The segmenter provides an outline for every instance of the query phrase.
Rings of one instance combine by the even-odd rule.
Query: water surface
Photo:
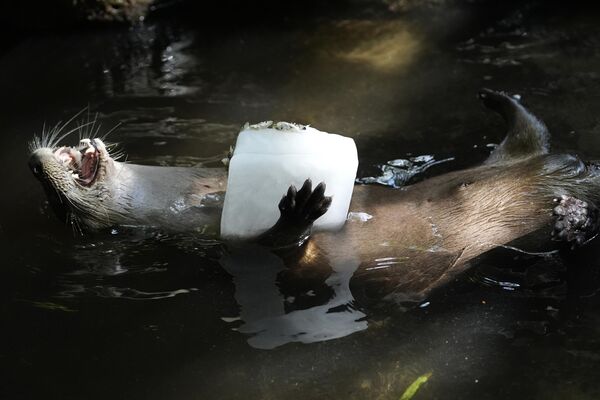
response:
[[[119,144],[130,162],[158,165],[217,165],[243,123],[274,119],[294,121],[354,137],[360,153],[360,176],[372,176],[384,162],[426,155],[452,160],[432,167],[421,175],[430,176],[480,163],[503,135],[502,121],[477,103],[476,90],[483,86],[515,92],[549,125],[555,149],[600,159],[600,74],[600,36],[592,13],[533,3],[486,12],[481,3],[462,6],[432,2],[422,9],[403,12],[364,9],[331,16],[307,15],[305,23],[255,23],[217,28],[162,18],[133,28],[33,35],[17,43],[0,58],[2,169],[4,187],[0,202],[0,245],[3,257],[0,284],[2,398],[133,399],[398,398],[419,375],[432,374],[414,399],[599,398],[597,372],[600,362],[600,320],[596,244],[576,256],[574,268],[566,269],[561,260],[523,255],[504,249],[487,256],[474,270],[423,303],[408,307],[376,300],[361,304],[349,288],[353,260],[344,260],[320,281],[309,283],[283,279],[281,260],[255,249],[224,253],[220,242],[192,235],[174,235],[148,230],[77,235],[54,219],[41,189],[27,168],[27,142],[44,125],[64,121],[87,105],[106,131],[121,123],[108,139]]]

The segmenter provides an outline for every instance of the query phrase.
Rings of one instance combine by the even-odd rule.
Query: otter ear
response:
[[[529,157],[534,155],[547,154],[549,150],[549,133],[544,123],[529,112],[526,108],[521,105],[517,99],[502,92],[493,91],[489,89],[482,89],[479,93],[479,97],[485,106],[501,115],[507,124],[507,133],[505,138],[498,147],[494,150],[486,161],[486,164],[509,161],[516,159]]]

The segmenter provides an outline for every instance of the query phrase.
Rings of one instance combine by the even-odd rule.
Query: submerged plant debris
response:
[[[31,301],[30,303],[35,307],[51,311],[72,312],[77,312],[77,310],[72,309],[60,304],[55,303],[51,302],[45,302]]]
[[[432,372],[428,372],[428,373],[422,375],[417,378],[405,391],[400,398],[400,400],[408,400],[412,399],[422,385],[427,382],[430,377],[432,376]]]
[[[355,182],[362,184],[372,184],[374,183],[395,188],[399,188],[405,186],[412,179],[416,176],[424,172],[432,166],[455,160],[454,157],[439,160],[435,160],[433,155],[420,155],[422,156],[412,157],[408,159],[397,159],[388,161],[384,164],[378,165],[378,167],[381,171],[381,175],[372,177],[357,178]]]

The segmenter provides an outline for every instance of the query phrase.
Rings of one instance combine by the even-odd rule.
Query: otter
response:
[[[279,204],[280,218],[274,226],[258,238],[256,242],[275,249],[290,267],[286,274],[298,277],[341,272],[339,268],[351,270],[353,291],[367,291],[372,287],[398,301],[420,300],[467,269],[477,257],[496,247],[507,246],[531,252],[542,252],[567,246],[580,246],[594,238],[599,229],[597,204],[600,200],[600,163],[583,161],[572,154],[549,154],[549,134],[545,125],[514,98],[504,93],[485,89],[478,94],[484,105],[502,116],[508,128],[506,137],[483,165],[434,177],[401,189],[370,185],[355,186],[350,210],[366,213],[370,218],[348,221],[339,232],[311,232],[312,222],[327,211],[330,201],[325,195],[325,183],[321,183],[313,190],[309,180],[298,190],[292,185]]]
[[[313,222],[327,211],[331,201],[325,194],[325,182],[313,187],[308,179],[301,189],[290,187],[279,204],[280,218],[273,227],[253,241],[285,256],[286,263],[295,267],[289,272],[328,270],[332,263],[354,265],[353,282],[375,282],[378,287],[390,287],[390,293],[399,293],[411,298],[421,298],[467,269],[475,258],[497,246],[510,246],[538,251],[567,244],[571,246],[581,245],[593,238],[599,229],[597,204],[600,199],[600,163],[583,161],[572,154],[549,154],[549,134],[546,126],[515,99],[504,93],[485,89],[478,94],[485,106],[501,115],[508,126],[506,137],[483,165],[434,177],[401,189],[367,185],[356,185],[350,210],[366,213],[371,218],[357,221],[350,219],[340,232],[311,232]],[[59,147],[54,135],[35,142],[29,162],[30,168],[42,183],[51,204],[61,218],[77,226],[90,229],[106,228],[116,225],[152,226],[177,231],[193,231],[209,226],[216,233],[221,211],[219,196],[226,188],[226,169],[158,167],[121,163],[112,158],[100,139],[83,139],[78,147]]]
[[[32,141],[29,166],[34,175],[39,180],[56,215],[79,231],[91,231],[120,226],[149,226],[174,231],[198,231],[216,234],[220,220],[223,194],[226,188],[226,168],[177,167],[145,166],[117,161],[110,153],[102,140],[98,138],[84,138],[77,147],[59,146],[57,131]]]

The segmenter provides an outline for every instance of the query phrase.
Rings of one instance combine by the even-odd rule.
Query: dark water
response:
[[[0,282],[0,397],[7,399],[49,398],[54,399],[237,399],[322,398],[397,399],[418,376],[432,373],[414,399],[599,399],[600,310],[597,243],[575,255],[570,269],[557,259],[527,256],[501,249],[484,258],[475,269],[419,306],[407,308],[377,300],[366,304],[356,301],[347,283],[351,276],[340,271],[313,285],[280,280],[282,267],[278,259],[248,250],[224,255],[220,243],[190,235],[172,235],[151,231],[78,236],[57,222],[45,203],[42,191],[27,168],[27,141],[47,123],[64,121],[87,104],[102,124],[101,132],[123,123],[108,139],[119,143],[131,162],[159,165],[216,165],[244,122],[277,119],[296,121],[354,137],[359,149],[362,176],[374,174],[378,162],[426,154],[451,161],[429,168],[425,176],[480,163],[502,136],[502,123],[478,104],[475,94],[482,85],[517,93],[550,126],[555,150],[575,152],[586,158],[600,158],[600,36],[594,12],[539,3],[498,6],[477,2],[459,6],[433,1],[406,13],[370,6],[327,16],[311,15],[291,20],[220,24],[216,28],[168,18],[133,28],[28,36],[0,57],[2,186],[0,210],[1,275]]]

